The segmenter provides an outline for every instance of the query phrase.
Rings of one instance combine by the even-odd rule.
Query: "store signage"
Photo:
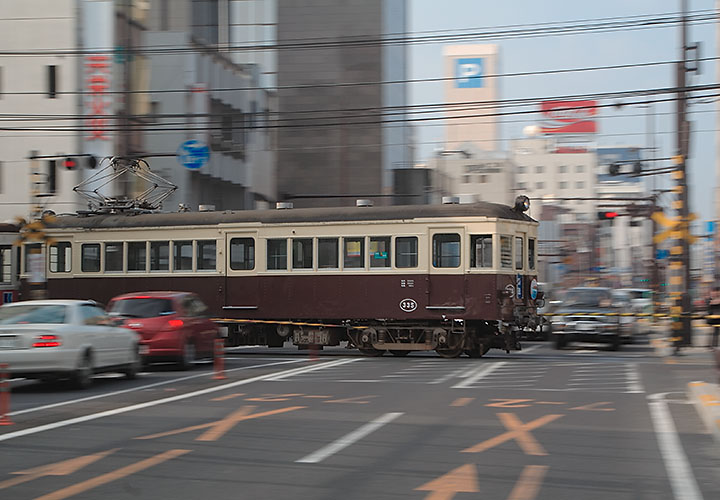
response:
[[[541,103],[542,122],[540,126],[540,132],[544,134],[592,134],[597,132],[597,125],[595,118],[597,115],[597,101],[591,100],[584,101],[545,101]]]

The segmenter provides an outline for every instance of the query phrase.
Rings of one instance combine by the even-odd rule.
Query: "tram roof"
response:
[[[477,202],[470,204],[419,205],[364,207],[336,207],[285,209],[211,211],[207,212],[137,213],[71,215],[58,216],[48,227],[61,228],[81,227],[86,228],[109,228],[166,226],[213,225],[231,223],[262,223],[266,224],[359,221],[407,220],[427,218],[479,217],[503,219],[535,223],[534,219],[505,205],[485,202]]]

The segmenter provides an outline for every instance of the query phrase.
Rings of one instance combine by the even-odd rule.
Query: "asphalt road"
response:
[[[556,352],[549,343],[527,343],[523,351],[509,354],[493,349],[484,359],[442,359],[430,353],[399,357],[366,358],[340,348],[314,353],[289,349],[240,349],[227,354],[225,380],[212,379],[212,366],[206,363],[186,372],[159,365],[132,382],[112,375],[97,377],[93,389],[78,392],[64,385],[13,381],[11,425],[0,427],[0,497],[4,500],[49,499],[345,499],[510,499],[515,500],[720,499],[720,443],[712,438],[686,394],[689,381],[715,379],[708,355],[696,350],[680,357],[662,358],[656,344],[635,344],[616,352],[577,346]]]

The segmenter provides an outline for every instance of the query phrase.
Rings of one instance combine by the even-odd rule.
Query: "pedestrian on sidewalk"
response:
[[[708,300],[708,315],[712,317],[706,319],[706,322],[713,327],[712,340],[709,348],[718,348],[718,339],[720,332],[720,286],[715,286],[711,292],[711,296]]]

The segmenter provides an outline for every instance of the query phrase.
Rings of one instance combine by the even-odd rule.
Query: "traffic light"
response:
[[[66,157],[63,161],[63,165],[65,169],[70,170],[76,170],[78,166],[78,162],[76,158],[72,157]]]
[[[598,213],[598,220],[611,220],[619,216],[618,212],[612,211],[601,211],[599,212]]]

